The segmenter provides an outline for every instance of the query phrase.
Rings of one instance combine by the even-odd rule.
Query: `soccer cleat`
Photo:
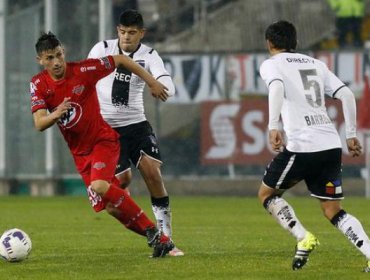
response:
[[[297,243],[296,248],[295,256],[294,256],[292,264],[292,270],[296,270],[300,269],[307,263],[309,254],[320,244],[318,240],[312,233],[308,232],[306,232],[305,238]]]
[[[146,231],[147,240],[149,247],[153,247],[153,252],[152,257],[155,258],[160,257],[164,257],[175,247],[174,244],[169,237],[159,232],[157,228],[153,227],[154,228],[148,228]]]
[[[169,256],[176,257],[180,256],[184,256],[184,252],[178,248],[176,247],[175,247],[169,252]]]
[[[370,260],[367,261],[367,266],[365,267],[363,271],[366,273],[370,273]]]
[[[160,233],[156,227],[151,227],[153,228],[148,228],[146,229],[147,243],[149,247],[153,247],[157,241],[160,235]]]
[[[163,234],[161,234],[159,240],[160,241],[156,243],[153,248],[153,252],[152,256],[153,258],[160,257],[165,257],[175,246],[171,239],[165,235]]]

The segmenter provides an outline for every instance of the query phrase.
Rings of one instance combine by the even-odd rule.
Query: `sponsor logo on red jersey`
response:
[[[100,170],[106,167],[106,164],[103,162],[96,162],[95,164],[94,162],[93,168],[94,168],[98,170]]]
[[[92,71],[96,70],[96,66],[90,66],[86,67],[84,66],[80,68],[80,70],[81,72]]]

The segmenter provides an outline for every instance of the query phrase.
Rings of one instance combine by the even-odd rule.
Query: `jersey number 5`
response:
[[[318,81],[314,79],[309,79],[309,76],[316,76],[317,78],[317,74],[316,69],[309,69],[305,70],[299,70],[303,85],[305,91],[306,90],[310,90],[312,87],[315,93],[316,100],[313,100],[312,95],[313,94],[305,94],[306,99],[309,104],[313,107],[319,107],[322,105],[322,101],[320,85]]]

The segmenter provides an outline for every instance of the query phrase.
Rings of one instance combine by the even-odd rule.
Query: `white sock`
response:
[[[152,209],[157,222],[157,226],[159,230],[169,237],[172,238],[172,233],[171,220],[172,216],[171,214],[171,210],[169,206],[168,207],[158,206],[152,205]]]
[[[370,241],[362,226],[362,225],[358,219],[342,210],[333,218],[331,222],[342,232],[353,245],[355,245],[358,250],[370,261]]]
[[[306,229],[302,225],[296,216],[294,210],[283,198],[276,196],[270,198],[265,201],[264,205],[267,210],[278,222],[283,228],[287,230],[295,237],[297,241],[304,239],[306,233]]]

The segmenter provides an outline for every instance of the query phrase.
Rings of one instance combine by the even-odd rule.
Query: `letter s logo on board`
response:
[[[238,104],[221,104],[216,107],[212,112],[210,119],[210,128],[212,135],[213,140],[215,144],[207,152],[205,157],[209,159],[221,159],[226,158],[231,156],[235,150],[237,141],[237,137],[234,125],[232,118],[236,116],[239,111],[240,105]]]

